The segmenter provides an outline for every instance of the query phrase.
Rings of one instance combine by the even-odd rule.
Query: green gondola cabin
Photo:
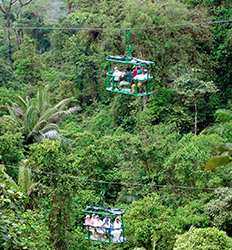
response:
[[[124,232],[123,215],[124,212],[120,209],[116,208],[107,208],[96,206],[88,206],[84,211],[85,217],[83,223],[84,229],[86,233],[86,238],[89,240],[104,242],[109,243],[114,243],[119,244],[125,242]]]
[[[106,80],[106,90],[115,93],[130,95],[135,96],[148,96],[153,94],[152,88],[152,83],[151,81],[153,77],[151,76],[150,71],[151,66],[155,62],[139,59],[132,56],[133,46],[131,40],[132,35],[129,29],[126,33],[127,52],[125,56],[109,56],[105,59],[108,61],[109,65]]]
[[[151,81],[153,77],[150,74],[150,66],[155,62],[147,61],[133,57],[129,56],[109,56],[105,59],[109,62],[109,66],[107,74],[106,83],[106,90],[115,93],[125,94],[135,96],[148,96],[153,94],[152,90]],[[114,67],[111,66],[114,65]]]

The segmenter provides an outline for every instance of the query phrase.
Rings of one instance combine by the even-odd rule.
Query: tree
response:
[[[42,53],[48,50],[50,46],[50,43],[48,35],[49,35],[50,31],[49,29],[39,28],[37,27],[46,27],[43,16],[35,13],[35,12],[27,10],[28,11],[24,11],[15,24],[16,28],[17,26],[16,33],[16,38],[18,47],[20,47],[21,43],[23,42],[24,36],[25,35],[29,36],[32,40],[33,39],[36,45],[36,50],[40,53]],[[36,27],[38,28],[31,29],[27,29],[27,27]],[[31,53],[32,52],[28,49],[27,53]]]
[[[205,163],[212,155],[215,146],[223,142],[222,138],[215,134],[194,136],[190,134],[185,136],[175,145],[175,149],[171,155],[165,160],[163,170],[161,173],[163,173],[159,178],[169,183],[182,185],[186,185],[200,187],[210,187],[211,183],[209,180],[214,181],[212,180],[216,177],[214,173],[206,172],[203,167]],[[221,183],[224,180],[220,178]]]
[[[20,129],[24,137],[26,144],[30,144],[41,136],[43,133],[52,129],[58,129],[57,123],[67,111],[65,109],[70,100],[71,99],[64,99],[58,103],[54,105],[51,102],[50,97],[48,91],[48,86],[44,87],[40,87],[35,98],[31,98],[27,97],[25,99],[20,96],[18,96],[12,106],[8,106],[11,121]]]
[[[219,146],[217,146],[217,155],[209,159],[205,165],[205,169],[208,170],[213,170],[219,167],[224,166],[232,162],[232,144],[228,143],[226,144],[222,144]]]
[[[0,86],[7,86],[10,81],[14,79],[14,73],[10,65],[6,64],[3,60],[0,60]]]
[[[208,202],[205,206],[205,213],[209,216],[212,226],[215,226],[220,229],[227,232],[227,233],[230,237],[232,234],[231,226],[232,224],[232,194],[231,189],[227,188],[218,188],[215,192],[215,197]]]
[[[7,132],[0,136],[0,161],[7,165],[8,164],[17,164],[23,157],[23,153],[24,151],[22,147],[22,134],[20,133],[11,133]]]
[[[225,232],[221,231],[216,228],[193,228],[189,230],[189,231],[182,235],[178,236],[173,250],[219,250],[232,249],[232,239],[227,236]]]
[[[223,137],[226,143],[217,145],[215,149],[215,155],[211,158],[209,159],[205,165],[205,169],[208,170],[213,170],[219,167],[230,164],[232,161],[232,144],[230,143],[232,139],[232,113],[230,109],[220,109],[218,110],[217,110],[215,115],[216,117],[216,124],[209,129],[209,131],[212,131],[219,134],[219,135]]]
[[[43,66],[41,62],[40,55],[36,54],[36,50],[32,40],[27,37],[26,37],[22,43],[21,44],[19,49],[15,52],[13,57],[14,61],[13,65],[15,70],[14,69],[15,75],[16,77],[19,82],[25,84],[30,84],[32,85],[37,83],[41,80],[42,76],[42,73],[41,73]]]
[[[175,230],[169,225],[168,227],[169,211],[166,207],[162,205],[160,197],[155,194],[153,194],[138,201],[133,202],[130,206],[126,214],[125,221],[127,226],[126,229],[127,240],[129,241],[131,246],[136,247],[144,247],[147,249],[153,249],[153,244],[157,247],[154,249],[164,249],[163,247],[170,239],[166,236],[170,235],[170,231]]]
[[[131,27],[137,29],[133,39],[136,49],[135,53],[138,56],[152,59],[157,62],[155,66],[155,73],[157,81],[160,77],[164,83],[173,78],[188,66],[195,67],[208,68],[211,62],[208,59],[208,52],[211,46],[212,37],[209,29],[205,27],[197,25],[198,22],[204,21],[207,17],[206,13],[203,8],[193,9],[190,10],[187,5],[182,1],[171,0],[165,1],[148,1],[142,5],[140,0],[127,0],[119,14],[115,18],[118,22],[115,23],[113,27],[117,27],[118,24],[122,19],[124,27]],[[144,24],[148,28],[144,30]],[[111,5],[109,8],[112,9]]]
[[[174,83],[174,88],[178,94],[182,97],[185,104],[193,104],[194,106],[194,133],[196,136],[198,128],[198,126],[197,128],[198,120],[198,104],[199,100],[207,94],[211,94],[216,92],[218,90],[215,86],[212,81],[205,81],[200,79],[199,71],[195,69],[193,69],[188,73],[183,75],[176,79]]]
[[[232,29],[231,25],[216,25],[211,28],[214,38],[214,45],[212,49],[211,56],[211,60],[214,62],[213,67],[215,74],[214,80],[217,86],[221,90],[220,94],[221,98],[221,102],[226,104],[231,98],[231,91],[230,91],[232,72],[231,68],[232,64],[231,63],[232,55],[231,51],[232,47],[232,41],[231,39]],[[220,20],[231,20],[232,16],[231,1],[212,1],[208,0],[210,6],[210,11],[215,21]]]
[[[40,211],[35,211],[29,210],[25,211],[26,198],[22,192],[20,192],[19,188],[11,178],[4,172],[4,168],[0,167],[0,233],[0,249],[10,250],[27,249],[33,249],[50,250],[49,237],[49,233],[44,216]]]
[[[71,209],[70,211],[70,204],[74,188],[74,187],[80,185],[74,182],[74,179],[69,178],[65,175],[73,174],[74,168],[72,165],[73,160],[71,154],[63,144],[59,141],[44,140],[42,143],[32,145],[30,149],[29,165],[35,170],[37,171],[36,178],[44,185],[50,188],[51,192],[50,197],[51,204],[51,208],[49,214],[49,221],[50,239],[53,245],[54,249],[59,250],[68,250],[68,233],[71,229],[70,218]]]
[[[3,15],[5,20],[5,24],[7,36],[8,50],[8,59],[11,64],[12,62],[12,49],[11,32],[12,24],[15,18],[14,15],[14,7],[18,8],[16,7],[22,8],[32,2],[32,0],[6,0],[0,2],[0,10]]]

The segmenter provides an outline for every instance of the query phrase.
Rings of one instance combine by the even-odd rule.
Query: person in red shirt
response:
[[[132,74],[134,78],[138,73],[138,67],[137,66],[133,69]]]

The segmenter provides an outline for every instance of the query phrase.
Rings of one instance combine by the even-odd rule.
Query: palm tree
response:
[[[17,96],[15,102],[10,106],[8,108],[10,116],[10,120],[20,129],[25,139],[25,144],[27,145],[35,141],[45,133],[51,130],[57,130],[58,128],[57,124],[60,120],[65,114],[70,113],[69,110],[66,110],[67,105],[70,101],[70,98],[64,99],[57,104],[53,105],[50,100],[48,90],[48,86],[41,88],[40,87],[35,98],[31,98],[27,97],[25,99],[20,96]]]

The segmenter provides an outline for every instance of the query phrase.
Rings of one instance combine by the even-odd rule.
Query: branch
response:
[[[9,8],[17,2],[17,0],[11,0],[9,6]]]
[[[18,1],[16,0],[10,0],[9,5],[9,6],[5,8],[5,13],[10,13],[12,5],[13,5]]]
[[[19,0],[20,6],[22,7],[27,5],[33,1],[34,0],[28,0],[24,3],[23,4],[22,0]]]
[[[8,13],[10,13],[12,5],[13,5],[18,1],[16,0],[10,0],[9,5],[4,7],[4,3],[3,0],[1,5],[0,3],[0,11],[5,14]]]
[[[5,14],[6,14],[6,10],[4,9],[2,4],[0,4],[0,10]]]

